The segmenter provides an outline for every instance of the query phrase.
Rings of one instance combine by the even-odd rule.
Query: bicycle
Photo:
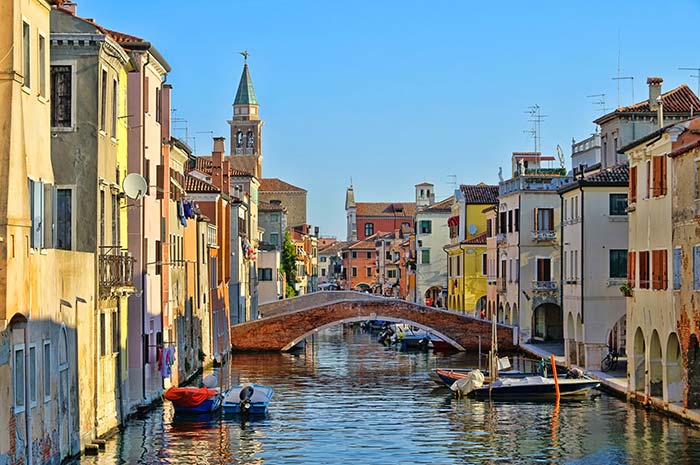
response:
[[[608,354],[602,359],[601,364],[601,369],[603,372],[607,372],[617,367],[619,356],[619,352],[615,349],[607,345],[608,349]]]

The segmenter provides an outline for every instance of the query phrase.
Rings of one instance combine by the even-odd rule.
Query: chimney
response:
[[[215,137],[212,153],[212,184],[224,192],[228,193],[228,190],[223,188],[223,162],[225,137]]]
[[[649,106],[651,111],[656,111],[657,109],[663,81],[663,79],[659,77],[648,77],[647,82],[649,89]]]
[[[77,15],[77,8],[78,4],[69,0],[65,0],[60,6],[60,8],[69,12],[73,15]]]

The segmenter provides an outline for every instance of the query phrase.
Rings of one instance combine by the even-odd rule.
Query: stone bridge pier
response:
[[[458,350],[478,350],[480,337],[483,350],[489,350],[491,339],[491,322],[474,318],[454,312],[396,299],[391,299],[350,291],[333,291],[316,293],[262,305],[260,309],[261,319],[234,325],[231,329],[232,349],[239,351],[286,351],[313,334],[325,328],[343,323],[373,319],[412,324],[433,333],[448,342]],[[513,327],[498,324],[497,329],[499,350],[513,350]]]

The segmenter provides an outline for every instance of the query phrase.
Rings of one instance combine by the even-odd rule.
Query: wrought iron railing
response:
[[[533,230],[532,233],[533,240],[538,241],[536,242],[552,241],[556,240],[556,231],[552,230]]]
[[[99,256],[99,285],[101,294],[107,294],[119,288],[131,288],[134,284],[133,274],[134,258],[130,253],[117,247],[103,247]]]
[[[505,293],[506,291],[506,280],[504,277],[500,277],[496,279],[497,292],[500,293]]]
[[[558,286],[557,282],[555,281],[533,281],[533,290],[538,291],[553,291],[557,290]]]

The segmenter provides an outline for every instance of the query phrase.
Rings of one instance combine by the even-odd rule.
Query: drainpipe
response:
[[[581,294],[580,300],[581,304],[581,320],[582,326],[585,322],[584,315],[584,300],[585,296],[584,277],[585,276],[584,269],[585,271],[584,264],[585,263],[584,256],[585,251],[584,240],[584,224],[585,226],[584,217],[584,191],[582,187],[580,187],[581,195],[581,229],[580,227],[581,232],[580,236],[581,244],[580,262],[581,270],[581,276],[580,280]]]
[[[142,396],[145,403],[147,397],[146,374],[146,365],[150,349],[149,345],[143,343],[146,338],[147,333],[146,329],[147,309],[146,298],[149,296],[147,290],[147,271],[146,264],[148,260],[147,250],[143,249],[144,240],[142,242],[141,249],[142,261],[142,293],[141,297],[142,317],[142,344],[146,349],[141,356],[145,358],[142,362]],[[147,163],[145,149],[146,126],[145,122],[144,103],[142,99],[139,111],[141,118],[141,127],[142,137],[141,141],[142,171],[143,169],[143,164]],[[146,67],[150,61],[150,56],[146,52],[145,60],[142,64],[141,70],[142,74],[142,98],[143,96],[143,90],[146,86]],[[142,206],[141,211],[142,215],[141,224],[142,230],[145,237],[146,198],[142,198]],[[147,183],[150,184],[150,178]]]
[[[32,452],[32,429],[31,414],[32,408],[31,404],[30,369],[31,371],[29,352],[30,352],[29,327],[29,320],[27,320],[24,325],[24,338],[25,346],[24,355],[25,359],[24,364],[24,378],[25,416],[26,438],[26,445],[27,465],[32,465],[33,461]]]

